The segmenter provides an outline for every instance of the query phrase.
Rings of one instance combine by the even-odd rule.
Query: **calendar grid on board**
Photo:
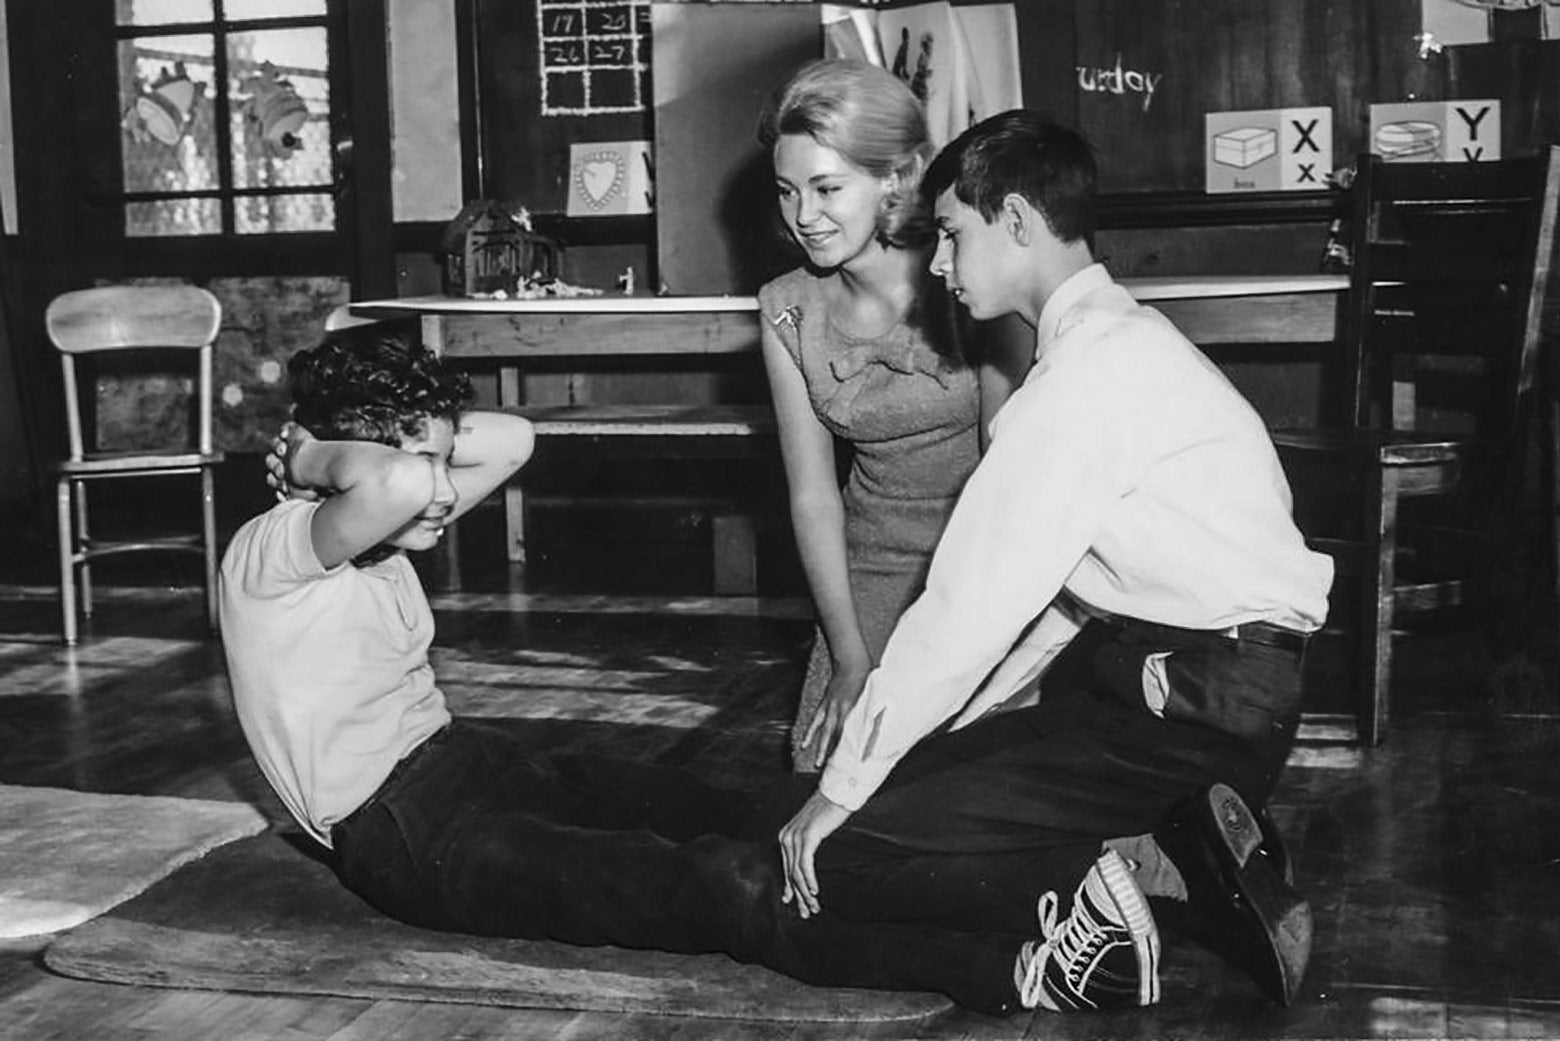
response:
[[[585,116],[599,114],[644,112],[648,95],[647,79],[650,60],[650,0],[538,0],[537,7],[541,114],[545,116]]]

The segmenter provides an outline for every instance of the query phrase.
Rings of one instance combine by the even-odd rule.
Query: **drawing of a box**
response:
[[[1213,142],[1213,156],[1215,161],[1223,165],[1245,169],[1277,153],[1277,131],[1266,127],[1243,127],[1217,134]]]
[[[1256,191],[1298,191],[1322,189],[1331,166],[1332,142],[1332,111],[1325,106],[1206,113],[1204,130],[1205,184],[1207,192]]]

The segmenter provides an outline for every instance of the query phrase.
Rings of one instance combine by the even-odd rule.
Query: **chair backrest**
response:
[[[1370,153],[1359,157],[1352,186],[1351,285],[1340,333],[1346,360],[1342,406],[1355,426],[1437,430],[1451,433],[1508,436],[1516,433],[1535,384],[1545,290],[1548,285],[1560,191],[1560,149],[1547,147],[1537,155],[1482,163],[1390,163]]]
[[[76,363],[77,355],[130,350],[195,350],[198,354],[194,392],[198,448],[202,453],[212,452],[212,347],[220,326],[221,306],[207,290],[191,285],[153,286],[108,286],[68,292],[53,299],[45,313],[46,330],[61,358],[71,459],[79,461],[84,456],[83,427]]]

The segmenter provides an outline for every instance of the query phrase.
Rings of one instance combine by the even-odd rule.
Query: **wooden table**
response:
[[[423,343],[446,357],[499,362],[498,401],[501,408],[520,412],[532,420],[538,436],[699,438],[704,445],[718,445],[773,432],[773,414],[768,406],[613,405],[589,404],[525,407],[519,360],[624,356],[724,355],[753,352],[758,348],[757,300],[753,297],[671,297],[606,295],[528,300],[479,300],[434,296],[352,303],[351,314],[362,319],[420,317]],[[756,582],[752,520],[736,509],[711,509],[717,593],[751,593]],[[507,559],[520,564],[525,560],[524,496],[518,482],[512,481],[504,488]],[[453,584],[460,583],[455,539],[445,538]]]
[[[656,405],[617,406],[593,404],[525,409],[520,365],[526,360],[642,356],[725,355],[757,351],[759,341],[758,302],[753,296],[681,297],[602,295],[501,301],[428,296],[356,302],[349,307],[354,316],[368,319],[418,317],[425,345],[448,357],[498,363],[498,404],[530,414],[540,436],[632,436],[728,438],[767,434],[774,428],[767,407]],[[1228,344],[1332,344],[1339,301],[1348,284],[1346,275],[1234,276],[1124,279],[1120,282],[1140,300],[1161,310],[1190,340],[1205,347]],[[523,499],[517,483],[505,492],[509,559],[524,560]],[[739,565],[717,560],[717,573],[751,573],[751,562]],[[732,544],[742,546],[750,534],[739,533]]]
[[[420,317],[425,344],[451,357],[506,359],[616,355],[684,355],[737,353],[757,349],[757,299],[751,296],[675,297],[603,295],[599,296],[498,301],[427,296],[352,303],[352,313],[367,318]],[[1346,275],[1232,276],[1122,279],[1122,284],[1139,299],[1161,309],[1193,342],[1203,345],[1239,343],[1331,343],[1334,337],[1337,302],[1348,283]]]

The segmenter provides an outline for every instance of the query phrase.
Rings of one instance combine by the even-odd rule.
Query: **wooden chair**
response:
[[[1373,154],[1360,156],[1352,186],[1351,283],[1339,324],[1343,354],[1342,423],[1330,429],[1273,432],[1296,491],[1296,517],[1315,547],[1333,553],[1341,575],[1360,574],[1355,724],[1361,743],[1376,746],[1388,730],[1393,624],[1400,614],[1460,604],[1501,536],[1498,508],[1511,509],[1535,394],[1543,302],[1549,278],[1560,189],[1560,149],[1550,148],[1535,156],[1484,163],[1389,164]],[[1401,507],[1409,500],[1444,501],[1458,492],[1473,499],[1457,523],[1411,529]],[[1359,527],[1341,536],[1307,498],[1305,481],[1332,474],[1317,485],[1323,490],[1352,489],[1357,498],[1343,507]],[[1437,547],[1450,551],[1438,570],[1434,556]],[[1470,554],[1464,535],[1482,537]]]
[[[77,638],[77,583],[79,578],[81,614],[89,618],[92,612],[91,562],[98,557],[126,552],[176,550],[203,554],[207,616],[213,632],[217,627],[216,588],[217,549],[213,471],[224,455],[212,447],[212,345],[219,329],[221,310],[216,298],[202,288],[181,286],[108,286],[65,293],[51,301],[46,313],[46,331],[59,352],[63,371],[70,456],[59,465],[57,481],[57,515],[64,642],[73,645]],[[193,372],[191,444],[162,449],[113,452],[88,451],[84,442],[81,400],[84,388],[78,381],[77,357],[136,351],[165,370],[180,368]],[[87,486],[91,481],[196,474],[200,484],[202,525],[200,533],[135,540],[103,541],[89,535]],[[97,361],[87,361],[86,366],[96,381]]]

